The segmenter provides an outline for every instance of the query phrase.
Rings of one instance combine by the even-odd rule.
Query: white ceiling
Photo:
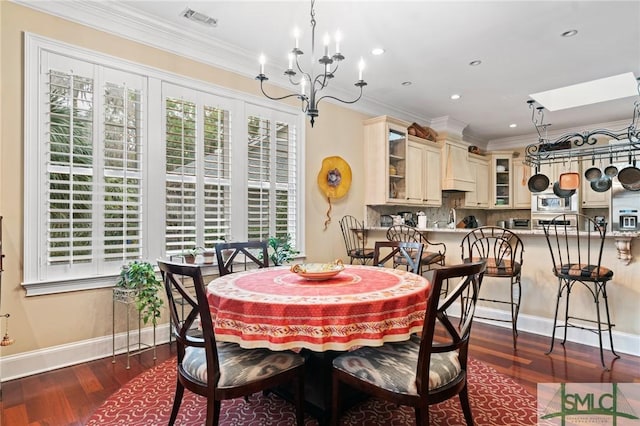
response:
[[[628,72],[640,78],[640,1],[340,1],[318,0],[316,4],[316,49],[320,51],[323,35],[339,29],[342,34],[341,49],[346,58],[332,83],[341,97],[349,98],[356,95],[357,63],[362,56],[366,63],[364,78],[368,83],[361,101],[352,107],[374,114],[387,114],[424,124],[446,117],[465,124],[465,138],[485,144],[491,141],[511,139],[534,132],[527,100],[528,94]],[[310,1],[172,1],[60,1],[14,0],[20,3],[191,57],[253,77],[259,73],[258,57],[263,52],[268,60],[266,71],[271,83],[286,85],[280,76],[287,65],[286,55],[293,46],[293,28],[297,26],[303,33],[299,48],[310,54]],[[551,129],[580,128],[590,129],[593,124],[630,120],[636,96],[545,114],[545,121],[552,124]],[[179,15],[187,7],[218,19],[217,28],[210,28],[187,20]],[[371,48],[382,46],[387,52],[377,58],[370,54]],[[571,29],[579,30],[576,36],[564,39],[560,34]],[[482,60],[481,66],[468,66],[472,60]],[[453,102],[449,96],[455,92],[462,98]],[[412,86],[401,86],[403,81],[412,81]],[[519,127],[508,128],[512,122]]]

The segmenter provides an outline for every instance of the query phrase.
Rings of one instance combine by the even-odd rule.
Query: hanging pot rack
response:
[[[640,153],[640,104],[640,100],[635,101],[631,122],[627,128],[619,130],[599,129],[581,132],[567,133],[554,140],[547,139],[547,131],[550,124],[544,124],[544,107],[536,105],[535,100],[527,100],[529,107],[532,111],[532,121],[538,134],[538,142],[528,145],[525,150],[524,164],[537,168],[541,165],[558,163],[585,158],[614,159],[614,162],[626,162],[629,157],[634,157]],[[604,138],[617,141],[609,144],[597,144]],[[638,90],[640,95],[640,78],[639,78]]]

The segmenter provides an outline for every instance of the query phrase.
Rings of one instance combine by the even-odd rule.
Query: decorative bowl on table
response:
[[[318,281],[330,279],[334,277],[344,270],[345,268],[341,260],[338,260],[333,263],[306,263],[293,265],[290,270],[305,279]]]

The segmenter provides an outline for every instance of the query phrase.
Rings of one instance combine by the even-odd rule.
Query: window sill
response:
[[[97,277],[72,279],[29,282],[23,282],[22,285],[26,291],[26,296],[35,296],[85,290],[89,290],[103,288],[109,288],[114,286],[118,278],[117,274]]]

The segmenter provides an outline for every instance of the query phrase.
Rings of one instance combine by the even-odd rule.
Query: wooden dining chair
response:
[[[392,241],[376,241],[374,247],[374,253],[373,266],[383,266],[391,260],[394,268],[400,265],[406,266],[407,270],[420,275],[421,267],[421,260],[424,247],[422,243],[414,242]],[[389,249],[387,253],[381,254],[382,249]]]
[[[180,408],[185,388],[192,392],[207,398],[206,407],[206,426],[217,425],[220,417],[221,401],[246,396],[281,385],[292,384],[296,409],[296,424],[300,426],[304,425],[304,359],[299,355],[289,351],[273,351],[266,349],[243,349],[238,344],[217,342],[200,267],[191,265],[173,263],[157,260],[163,279],[169,306],[171,327],[175,330],[177,346],[177,380],[173,406],[168,425],[174,425]],[[184,319],[179,316],[176,294],[188,302],[190,308],[187,315]],[[195,296],[184,286],[180,277],[189,277],[194,283]],[[196,336],[192,334],[198,320],[200,333]]]
[[[331,424],[337,426],[340,414],[341,388],[345,385],[375,397],[400,405],[412,406],[415,411],[416,425],[429,425],[429,406],[446,400],[458,395],[467,425],[473,425],[473,418],[469,401],[467,382],[467,364],[469,341],[476,303],[485,268],[485,261],[432,270],[432,288],[428,299],[423,329],[420,337],[414,335],[409,341],[387,343],[380,347],[363,347],[339,356],[333,361],[332,376],[333,408]],[[451,320],[454,313],[447,312],[452,305],[461,306],[457,303],[464,294],[469,296],[465,311],[459,312],[460,326],[454,326]],[[443,282],[448,279],[457,280],[457,284],[442,301],[438,296]]]
[[[269,267],[268,248],[267,241],[248,241],[246,242],[232,242],[216,243],[215,248],[216,258],[220,277],[234,272],[234,267],[242,266],[243,271],[253,267],[262,268]]]

